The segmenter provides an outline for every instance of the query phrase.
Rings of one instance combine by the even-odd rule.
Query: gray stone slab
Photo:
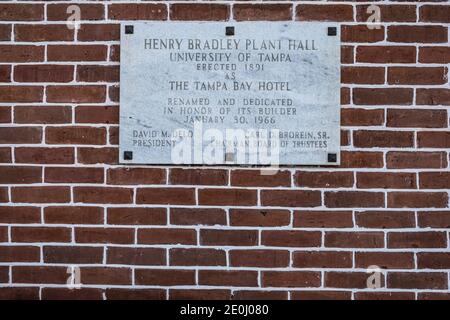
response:
[[[242,164],[255,165],[268,163],[286,165],[338,165],[340,161],[340,32],[336,25],[323,23],[273,22],[126,22],[121,25],[120,106],[120,162],[138,164]]]

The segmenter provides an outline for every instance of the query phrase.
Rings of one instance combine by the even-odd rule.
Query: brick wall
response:
[[[449,200],[450,177],[449,162],[450,136],[449,124],[450,88],[448,79],[450,6],[445,0],[403,1],[374,1],[381,9],[381,29],[368,30],[366,8],[372,2],[350,1],[185,1],[1,1],[0,11],[0,298],[73,298],[106,299],[123,298],[170,299],[185,298],[267,298],[286,299],[331,298],[339,299],[394,298],[414,299],[449,298],[450,243],[449,238],[450,217]],[[260,175],[258,170],[228,167],[192,168],[118,165],[119,51],[119,22],[126,20],[273,20],[334,21],[342,26],[342,165],[338,167],[284,167],[274,176]],[[80,4],[82,24],[80,30],[69,30],[65,25],[68,4]],[[383,268],[381,289],[366,289],[367,268],[373,264]],[[69,290],[66,285],[68,265],[81,268],[82,289]]]

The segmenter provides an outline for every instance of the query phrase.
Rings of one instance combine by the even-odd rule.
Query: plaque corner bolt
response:
[[[131,151],[124,151],[123,156],[124,160],[132,160],[133,158],[133,152]]]
[[[337,28],[335,27],[328,27],[328,31],[327,29],[328,36],[336,36],[337,34]]]
[[[134,32],[134,26],[132,25],[126,25],[125,28],[125,34],[133,34]]]
[[[328,162],[332,163],[336,163],[337,161],[337,154],[335,153],[328,153]]]
[[[225,28],[225,32],[226,36],[231,36],[235,35],[235,27],[233,26],[228,26]]]

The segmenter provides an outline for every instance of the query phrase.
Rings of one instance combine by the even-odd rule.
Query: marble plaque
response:
[[[174,164],[217,165],[227,164],[250,165],[338,165],[340,161],[340,31],[336,25],[321,23],[277,22],[126,22],[121,25],[120,82],[120,162],[131,164]]]

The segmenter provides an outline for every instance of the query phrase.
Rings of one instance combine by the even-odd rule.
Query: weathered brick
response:
[[[191,248],[187,249],[180,248],[178,249],[170,249],[170,265],[177,266],[224,266],[227,264],[226,259],[226,254],[224,250]]]
[[[447,168],[447,157],[445,153],[441,152],[407,152],[393,151],[387,153],[387,167],[391,169],[396,168],[402,169],[411,168]]]
[[[388,203],[388,207],[393,208],[446,208],[448,205],[448,194],[445,192],[390,192],[387,199]]]
[[[43,86],[0,86],[0,102],[15,102],[13,103],[22,102],[43,102]]]
[[[353,14],[353,7],[350,5],[338,5],[328,4],[324,5],[304,4],[300,4],[296,6],[296,16],[297,20],[304,21],[335,21],[339,22],[346,21],[354,21]]]
[[[274,172],[264,171],[264,168],[259,170],[232,170],[230,180],[231,185],[235,186],[262,187],[269,187],[290,186],[291,184],[290,172],[286,170],[277,170]]]
[[[71,228],[55,227],[12,227],[11,230],[11,236],[12,242],[25,242],[29,243],[34,242],[71,242]]]
[[[86,65],[82,65],[77,67],[77,81],[82,82],[119,82],[119,66],[108,66]]]
[[[121,4],[108,4],[108,18],[114,20],[167,20],[167,10],[166,5],[162,4],[131,3],[125,3]]]
[[[137,188],[136,203],[141,204],[175,204],[173,205],[182,204],[195,204],[195,190],[192,188]]]
[[[48,45],[48,49],[47,55],[48,61],[105,61],[107,58],[107,45]]]
[[[106,96],[106,87],[102,85],[76,86],[64,86],[48,86],[46,89],[47,102],[56,102],[79,103],[96,103],[105,102]]]
[[[420,227],[427,228],[450,228],[450,211],[425,211],[423,212],[418,212],[418,224]]]
[[[161,248],[139,248],[117,247],[108,247],[107,252],[107,264],[134,265],[166,265],[166,250]]]
[[[367,25],[341,25],[341,42],[361,42],[365,43],[369,42],[373,43],[383,41],[384,39],[384,26],[379,29],[371,29],[367,28]]]
[[[69,202],[71,197],[70,192],[70,188],[68,187],[38,186],[40,187],[15,187],[11,189],[12,199],[13,202],[24,203],[64,203]]]
[[[89,145],[98,144],[102,145],[106,143],[106,132],[105,128],[99,127],[70,126],[64,127],[46,127],[46,144],[85,144]]]
[[[200,232],[200,241],[201,245],[216,246],[250,246],[258,244],[258,232],[255,230],[233,230],[205,229],[201,229]]]
[[[109,203],[113,204],[132,203],[133,199],[133,189],[127,188],[103,187],[74,187],[73,190],[74,198],[74,202],[91,203]]]
[[[320,287],[321,277],[320,272],[301,271],[262,271],[262,286],[265,287]]]
[[[275,230],[262,231],[261,236],[261,244],[266,246],[289,247],[319,247],[321,244],[321,232],[311,231]]]
[[[445,47],[433,46],[431,47],[420,47],[419,50],[419,54],[418,61],[422,63],[437,63],[446,64],[450,63],[450,47]]]
[[[177,225],[226,225],[227,223],[226,214],[225,210],[221,209],[210,208],[206,209],[194,208],[170,208],[170,223]]]
[[[416,22],[416,5],[377,5],[380,10],[380,16],[381,22]],[[357,5],[356,8],[356,20],[361,22],[365,22],[375,13],[371,10],[368,11],[369,5]]]
[[[44,19],[44,5],[42,4],[9,3],[8,3],[6,4],[0,4],[0,21],[38,21]]]
[[[79,264],[101,264],[103,261],[103,247],[70,246],[44,246],[43,251],[43,261],[46,263]]]
[[[328,251],[324,252],[314,251],[295,251],[293,254],[293,267],[300,268],[352,268],[352,252],[340,252]]]
[[[447,83],[448,79],[448,69],[443,67],[389,67],[387,70],[387,80],[388,84],[413,85],[436,85],[443,84]]]
[[[315,207],[321,205],[321,193],[318,191],[296,190],[261,190],[261,201],[262,205],[267,206],[276,206],[299,207]]]
[[[255,21],[259,20],[270,21],[275,21],[292,20],[292,4],[235,4],[233,7],[233,18],[237,21]]]
[[[54,148],[38,147],[20,147],[15,149],[15,159],[16,163],[22,163],[45,164],[74,164],[74,149],[69,147]]]
[[[77,41],[114,41],[120,40],[120,24],[81,24],[77,34]]]
[[[331,231],[325,233],[325,247],[346,248],[384,248],[384,234],[381,232],[335,232]]]
[[[41,217],[40,211],[41,211],[39,207],[23,206],[0,206],[0,223],[6,223],[11,224],[16,223],[20,224],[39,223],[41,222]]]
[[[290,222],[290,212],[287,210],[265,209],[230,209],[229,216],[230,221],[230,225],[235,226],[249,226],[270,227],[287,226]]]
[[[450,90],[448,89],[417,89],[417,93],[416,100],[417,105],[446,105],[444,106],[450,105]]]
[[[44,220],[46,224],[104,224],[104,209],[100,207],[86,206],[52,206],[44,208]]]
[[[445,248],[447,245],[447,240],[445,232],[392,232],[388,234],[387,244],[388,248]]]
[[[70,29],[64,24],[59,25],[57,24],[16,24],[14,28],[15,41],[26,42],[39,42],[62,41],[74,41],[74,30]]]
[[[355,267],[362,268],[367,268],[375,265],[381,268],[386,269],[413,269],[415,266],[414,257],[414,253],[404,252],[355,252]]]
[[[72,116],[72,109],[68,106],[47,106],[16,106],[14,109],[14,122],[24,124],[57,124],[70,123]]]
[[[341,83],[350,84],[384,84],[385,80],[385,73],[384,68],[380,67],[366,67],[346,66],[342,66],[341,69]]]
[[[447,28],[443,26],[424,26],[402,25],[394,25],[388,27],[387,32],[387,41],[392,42],[397,42],[414,43],[418,42],[423,43],[446,43],[448,40],[448,35]]]
[[[349,207],[347,208],[360,207],[372,207],[376,208],[384,206],[384,193],[378,192],[349,191],[339,191],[335,192],[325,192],[325,206],[333,208],[342,208]]]
[[[42,168],[33,166],[34,167],[24,166],[0,166],[0,184],[27,184],[38,183],[42,182]]]
[[[254,287],[258,286],[258,274],[256,271],[236,270],[200,270],[198,274],[198,284],[202,285],[219,286],[231,286],[250,287]]]
[[[443,128],[447,127],[448,123],[448,118],[446,110],[440,110],[418,109],[414,110],[392,109],[388,109],[387,114],[387,126],[392,127],[411,127],[434,128]]]
[[[164,184],[166,179],[166,170],[162,169],[154,168],[127,168],[114,168],[108,169],[107,174],[107,183],[110,184],[124,185],[143,184]]]
[[[151,269],[135,269],[135,283],[138,285],[146,285],[169,286],[192,285],[196,284],[195,275],[195,270],[187,270]]]
[[[415,228],[415,217],[414,212],[402,211],[363,211],[361,212],[356,212],[355,217],[357,226],[364,228]]]
[[[294,214],[293,226],[303,228],[348,228],[353,227],[352,215],[352,211],[295,211]]]
[[[295,184],[300,187],[319,188],[332,188],[353,187],[353,173],[351,172],[337,171],[339,172],[333,171],[324,172],[322,171],[296,171],[294,178]]]
[[[44,181],[50,183],[104,183],[104,168],[84,167],[46,167]]]
[[[223,21],[228,20],[230,14],[230,10],[228,5],[222,4],[210,4],[182,3],[176,3],[170,5],[170,20],[198,20]]]
[[[229,252],[230,258],[230,265],[234,267],[250,267],[273,268],[288,267],[290,259],[289,251],[285,250],[232,250]]]
[[[450,23],[450,7],[447,3],[447,5],[425,5],[420,7],[419,9],[420,21],[428,22],[441,23]]]
[[[197,244],[197,234],[196,230],[192,229],[176,228],[154,228],[150,229],[139,229],[138,231],[137,240],[139,244],[178,244],[193,245]]]
[[[420,272],[389,272],[387,279],[387,288],[412,289],[448,289],[448,284],[447,273],[439,273],[435,272],[431,273]]]
[[[115,225],[165,225],[167,221],[166,215],[167,216],[165,208],[153,208],[117,207],[112,208],[107,208],[107,223]]]
[[[35,45],[10,45],[4,44],[6,45],[0,45],[0,62],[35,62],[44,61],[45,51],[45,46]]]
[[[358,172],[356,178],[357,176],[357,187],[365,189],[367,188],[402,189],[414,189],[417,187],[416,182],[416,175],[413,173],[399,173],[371,172]]]
[[[75,123],[96,123],[115,124],[119,124],[119,108],[116,106],[79,106],[75,108]]]
[[[183,185],[226,185],[228,181],[228,174],[226,170],[216,169],[191,169],[175,168],[171,168],[169,174],[169,183],[174,185],[178,184]]]
[[[75,242],[80,243],[107,244],[133,244],[135,235],[134,229],[130,228],[91,228],[79,228],[75,228]]]
[[[238,205],[247,206],[256,205],[256,190],[236,189],[198,189],[199,204],[204,205],[230,205],[234,206]]]
[[[70,3],[47,3],[47,21],[67,21],[67,18],[74,12],[69,9],[69,13],[67,13]],[[80,10],[80,16],[82,20],[101,20],[105,17],[103,4],[91,4],[77,3],[77,5]]]
[[[40,262],[40,248],[37,246],[5,246],[1,245],[0,248],[0,261],[3,262]]]
[[[413,90],[408,88],[353,88],[353,100],[356,105],[411,105],[413,101]]]

